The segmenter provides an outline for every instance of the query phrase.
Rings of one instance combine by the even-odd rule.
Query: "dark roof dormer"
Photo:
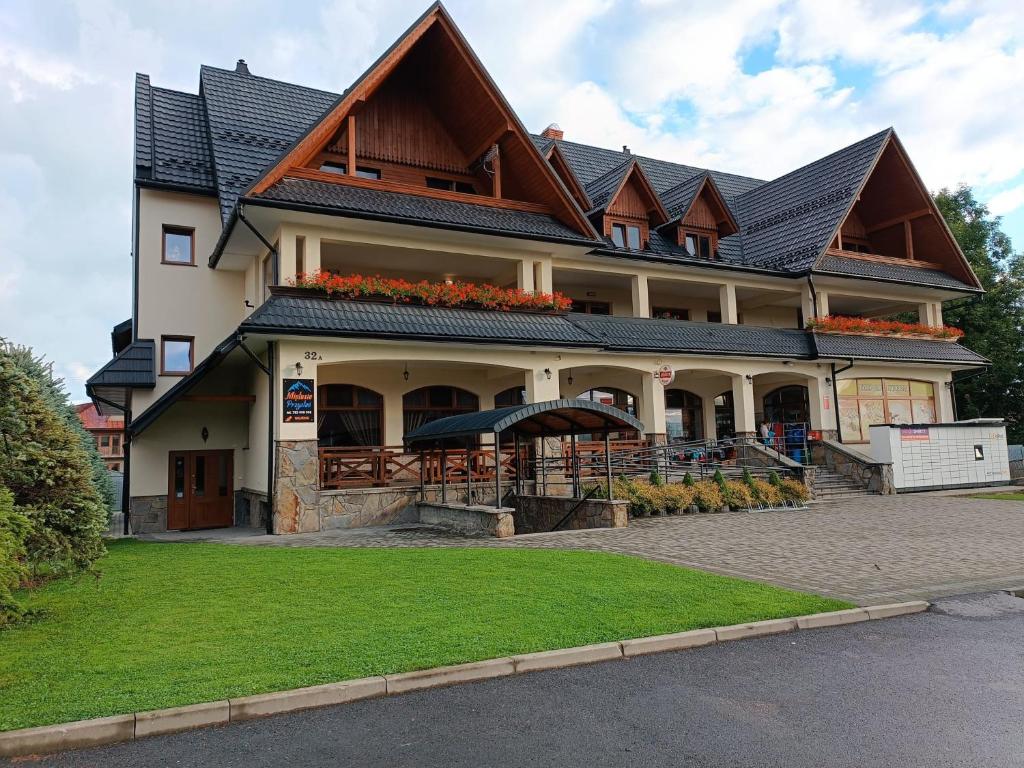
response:
[[[604,236],[610,239],[616,247],[632,250],[642,250],[646,248],[650,238],[650,230],[665,224],[670,218],[658,195],[637,160],[629,154],[622,163],[586,185],[585,190],[592,204],[587,215]]]

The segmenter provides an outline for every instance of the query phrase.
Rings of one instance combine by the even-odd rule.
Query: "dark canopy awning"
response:
[[[449,438],[474,436],[480,434],[510,431],[524,437],[560,436],[575,433],[603,434],[621,430],[636,430],[643,433],[644,426],[636,418],[617,408],[588,400],[572,399],[556,400],[476,412],[442,418],[428,423],[404,435],[405,444],[410,447],[427,447]]]

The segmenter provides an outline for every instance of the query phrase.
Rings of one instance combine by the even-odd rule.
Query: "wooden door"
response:
[[[173,452],[169,455],[168,530],[177,530],[228,527],[233,524],[233,457],[231,451],[216,450],[212,451],[187,451]]]

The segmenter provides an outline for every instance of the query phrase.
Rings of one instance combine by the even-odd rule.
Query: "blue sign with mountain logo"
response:
[[[283,421],[287,423],[310,423],[314,421],[314,392],[312,379],[283,379],[284,392],[283,403]]]

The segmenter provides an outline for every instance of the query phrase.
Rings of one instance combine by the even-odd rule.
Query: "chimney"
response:
[[[623,144],[622,148],[622,152],[625,154],[631,154],[631,152],[628,146]]]
[[[551,123],[542,131],[541,136],[548,139],[557,140],[563,140],[564,133],[557,123]]]
[[[234,71],[239,74],[247,75],[251,74],[244,59],[238,59]]]

